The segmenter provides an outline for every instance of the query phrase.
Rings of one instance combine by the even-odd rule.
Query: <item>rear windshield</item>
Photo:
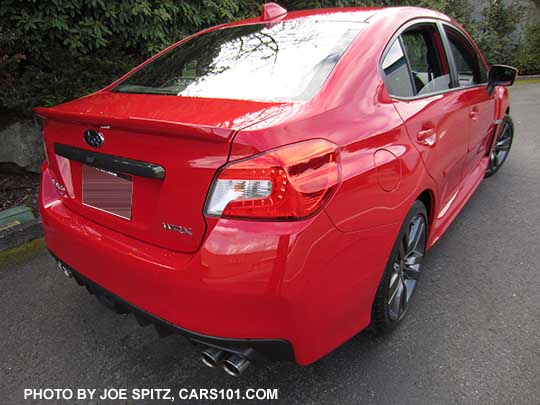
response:
[[[269,101],[304,101],[313,96],[320,88],[348,46],[363,27],[363,23],[304,20],[293,20],[272,24],[262,24],[246,25],[222,29],[197,36],[175,47],[142,68],[116,86],[113,91],[127,93],[142,93],[184,96]]]

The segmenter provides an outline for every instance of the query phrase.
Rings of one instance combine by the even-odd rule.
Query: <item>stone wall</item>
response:
[[[32,172],[39,172],[44,156],[41,135],[38,125],[32,120],[23,121],[12,123],[0,131],[0,171],[10,171],[16,169],[21,169]]]

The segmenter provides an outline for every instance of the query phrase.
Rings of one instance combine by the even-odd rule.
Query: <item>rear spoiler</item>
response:
[[[211,142],[229,142],[237,130],[217,127],[190,124],[136,117],[130,117],[122,118],[62,111],[54,108],[37,107],[33,109],[37,115],[44,118],[71,123],[80,124],[85,124],[91,127],[109,127],[115,129],[151,134],[158,134],[166,136],[175,136],[190,137],[199,140],[205,140]]]

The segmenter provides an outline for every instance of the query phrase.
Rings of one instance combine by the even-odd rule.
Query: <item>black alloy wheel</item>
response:
[[[514,133],[514,125],[510,116],[506,115],[502,121],[495,144],[491,153],[488,167],[486,171],[485,177],[491,177],[499,170],[508,157],[512,145]]]
[[[388,332],[394,329],[406,315],[412,298],[416,290],[422,269],[422,264],[426,251],[428,228],[428,218],[426,209],[422,201],[416,201],[413,205],[406,218],[395,243],[388,263],[379,286],[372,310],[372,328],[377,332]]]

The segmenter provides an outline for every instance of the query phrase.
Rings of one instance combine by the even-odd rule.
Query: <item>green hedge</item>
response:
[[[193,0],[187,1],[153,0],[2,0],[0,8],[0,81],[2,88],[0,95],[0,109],[28,115],[35,105],[52,105],[99,89],[164,47],[188,34],[208,26],[252,15],[257,7],[256,2],[229,0]]]
[[[0,4],[0,81],[0,111],[5,118],[8,112],[16,115],[30,115],[32,106],[51,105],[89,93],[102,87],[167,45],[176,41],[188,34],[215,24],[257,15],[263,1],[250,0],[30,0],[3,0]],[[415,4],[440,10],[453,16],[470,28],[485,47],[490,59],[510,63],[508,55],[514,55],[514,45],[506,39],[515,25],[516,13],[508,20],[507,11],[514,11],[514,6],[504,6],[498,1],[494,0],[485,25],[471,28],[469,19],[470,11],[466,0],[429,0],[411,1],[389,0],[285,0],[280,3],[288,9],[341,6]],[[517,54],[519,63],[528,72],[540,72],[538,46],[539,30],[538,26],[528,34],[526,44]]]

